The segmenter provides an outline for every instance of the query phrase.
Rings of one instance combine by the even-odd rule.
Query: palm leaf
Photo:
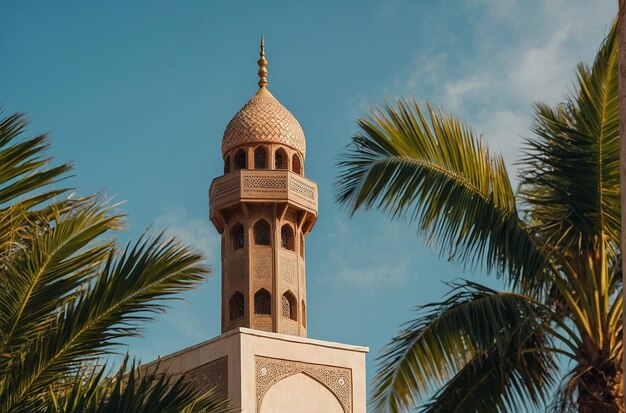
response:
[[[0,396],[0,410],[8,409],[34,397],[65,374],[73,372],[84,360],[92,360],[108,352],[121,338],[138,335],[140,323],[153,319],[153,313],[163,311],[163,299],[173,299],[175,294],[191,289],[204,278],[207,268],[200,264],[202,256],[191,251],[174,240],[163,242],[161,237],[149,237],[128,248],[115,260],[113,251],[91,286],[80,293],[75,301],[67,303],[59,313],[55,324],[42,334],[41,340],[34,343],[26,354],[22,353],[6,380],[4,397]]]
[[[380,357],[381,364],[375,378],[372,403],[376,411],[403,411],[439,387],[446,385],[423,410],[430,412],[444,412],[450,405],[463,412],[501,412],[521,401],[530,401],[536,405],[546,400],[549,387],[553,384],[554,362],[548,351],[523,353],[525,349],[546,348],[550,344],[538,322],[538,316],[548,309],[539,308],[526,297],[510,293],[499,293],[475,283],[467,282],[455,285],[446,301],[426,305],[420,309],[420,316],[389,344]]]
[[[406,218],[409,222],[416,221],[421,232],[430,240],[440,244],[443,251],[471,266],[481,265],[502,275],[509,274],[514,285],[522,285],[529,290],[539,290],[544,280],[545,258],[526,225],[518,216],[512,189],[504,163],[500,156],[493,156],[471,131],[457,119],[427,106],[430,122],[415,101],[399,101],[396,108],[388,104],[385,111],[378,110],[371,119],[360,119],[358,123],[363,132],[352,138],[352,143],[343,154],[339,166],[341,170],[337,184],[337,200],[348,207],[350,212],[375,207],[395,218]]]
[[[619,151],[619,117],[617,24],[614,26],[590,68],[583,64],[578,64],[577,94],[569,96],[566,104],[553,108],[541,103],[536,105],[536,113],[533,129],[537,138],[528,140],[525,161],[529,166],[522,170],[523,196],[528,205],[527,212],[544,235],[546,241],[563,250],[579,251],[579,248],[593,250],[596,237],[605,233],[615,253],[620,240]]]
[[[73,379],[71,385],[51,390],[51,394],[42,404],[47,406],[46,413],[115,413],[119,412],[132,413],[154,412],[191,413],[227,413],[228,402],[210,391],[200,394],[182,377],[173,382],[165,372],[147,371],[142,369],[133,362],[128,369],[128,358],[126,358],[114,376],[110,378],[105,377],[105,367],[97,368],[87,375],[83,370]]]
[[[41,201],[52,199],[66,190],[47,190],[47,186],[63,178],[71,168],[71,164],[64,164],[48,169],[44,168],[49,164],[50,159],[42,156],[48,148],[46,135],[42,135],[16,143],[14,142],[24,130],[27,124],[25,117],[21,114],[12,114],[0,120],[0,207],[1,207],[21,196],[32,193],[38,190],[44,190],[40,196]]]

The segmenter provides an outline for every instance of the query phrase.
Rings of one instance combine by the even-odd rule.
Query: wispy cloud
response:
[[[539,100],[553,105],[563,100],[565,93],[572,90],[576,64],[581,61],[591,62],[609,28],[616,11],[616,2],[592,2],[585,0],[537,0],[525,2],[513,0],[466,0],[465,5],[476,11],[478,18],[467,21],[473,31],[472,52],[469,58],[462,61],[451,59],[451,49],[444,52],[418,50],[411,62],[386,81],[355,98],[353,106],[359,117],[371,110],[373,96],[400,97],[413,96],[422,101],[427,101],[459,116],[488,140],[494,149],[501,151],[511,171],[511,176],[515,177],[519,152],[523,138],[531,136],[532,103]],[[588,32],[587,27],[606,28],[602,31]],[[493,18],[492,23],[484,23],[485,14]]]
[[[411,256],[407,253],[403,255],[402,250],[406,250],[406,243],[399,235],[402,231],[406,232],[406,228],[399,223],[369,224],[367,228],[356,229],[337,220],[334,227],[336,231],[328,235],[330,243],[336,247],[331,250],[325,271],[326,276],[320,278],[320,282],[340,284],[342,288],[348,285],[357,287],[363,290],[374,291],[382,286],[395,285],[401,285],[405,283],[409,276],[414,276],[414,268]]]
[[[169,209],[155,220],[154,226],[159,230],[163,230],[168,234],[176,237],[182,240],[191,246],[203,252],[210,262],[219,260],[219,236],[216,231],[212,228],[209,220],[205,218],[191,217],[187,211],[181,206],[176,206]]]

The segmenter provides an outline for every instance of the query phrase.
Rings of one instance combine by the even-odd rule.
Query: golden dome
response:
[[[306,144],[302,128],[295,118],[267,89],[267,62],[264,51],[264,42],[262,38],[258,73],[260,79],[258,83],[260,88],[256,95],[249,100],[230,121],[225,130],[222,142],[222,152],[224,156],[227,152],[241,145],[253,143],[276,143],[288,146],[300,152],[305,156]]]
[[[252,143],[277,143],[289,146],[305,155],[306,147],[305,137],[302,129],[296,118],[263,86],[254,97],[250,99],[231,120],[225,130],[222,142],[222,150],[223,156],[232,149],[241,145]]]

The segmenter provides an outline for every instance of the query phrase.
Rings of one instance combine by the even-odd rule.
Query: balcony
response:
[[[217,211],[223,210],[241,202],[252,203],[267,203],[284,202],[311,213],[317,217],[318,201],[317,183],[287,170],[237,170],[213,180],[209,192],[210,214],[212,220]]]

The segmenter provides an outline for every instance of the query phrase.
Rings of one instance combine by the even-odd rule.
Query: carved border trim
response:
[[[334,367],[323,365],[277,359],[258,356],[255,356],[257,413],[259,413],[262,405],[263,397],[272,386],[279,381],[290,376],[300,373],[305,373],[324,385],[335,395],[340,402],[345,413],[352,413],[352,371],[348,368]]]
[[[226,399],[228,395],[228,357],[224,356],[195,368],[185,373],[184,382],[191,382],[196,389],[200,391],[205,391],[211,389],[217,394],[218,394],[224,399]]]

